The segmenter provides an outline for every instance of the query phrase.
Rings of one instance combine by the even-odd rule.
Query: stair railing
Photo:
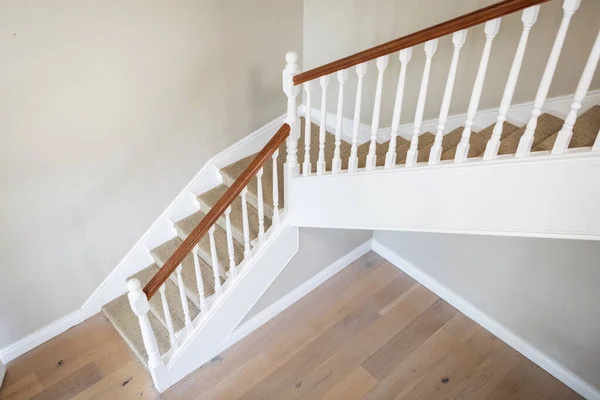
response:
[[[362,166],[367,170],[375,169],[378,134],[380,118],[383,75],[390,55],[398,51],[401,66],[396,92],[389,146],[385,155],[384,169],[396,168],[397,149],[396,144],[402,109],[406,72],[411,56],[416,56],[415,46],[424,44],[425,62],[413,125],[410,147],[406,150],[405,167],[412,167],[419,162],[419,136],[422,130],[423,113],[427,99],[429,73],[437,47],[438,38],[453,34],[454,53],[450,65],[440,111],[435,139],[429,151],[428,165],[440,164],[442,155],[442,144],[457,71],[460,51],[466,40],[468,29],[484,24],[486,39],[472,91],[460,142],[457,146],[453,162],[464,162],[469,156],[471,132],[483,92],[493,41],[500,29],[502,17],[522,10],[522,32],[514,56],[503,94],[495,125],[484,152],[483,160],[497,159],[504,126],[518,80],[530,32],[536,22],[541,4],[551,0],[506,0],[492,5],[310,70],[305,72],[292,74],[294,86],[304,85],[306,100],[305,158],[303,176],[311,175],[310,160],[305,159],[310,155],[311,96],[313,83],[318,80],[321,87],[319,151],[316,174],[321,176],[325,171],[325,152],[327,109],[327,91],[330,75],[337,73],[338,100],[335,130],[335,142],[332,163],[332,173],[339,173],[343,99],[344,86],[350,68],[356,66],[357,91],[354,112],[351,152],[348,156],[348,172],[357,172],[359,161],[357,152],[362,98],[362,83],[370,61],[376,60],[377,78],[368,154]],[[580,6],[581,0],[563,0],[563,16],[541,79],[530,118],[515,155],[521,157],[529,155],[532,147],[537,120],[545,103],[572,16]],[[593,47],[577,88],[570,111],[551,154],[563,153],[568,148],[573,130],[573,126],[583,99],[587,93],[600,56],[600,33]],[[297,135],[290,135],[292,154],[297,152]],[[600,146],[598,139],[591,150],[597,150]]]

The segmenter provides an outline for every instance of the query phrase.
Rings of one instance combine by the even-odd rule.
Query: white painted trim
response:
[[[218,353],[222,352],[242,339],[279,314],[323,283],[365,254],[372,249],[371,238],[337,260],[305,282],[300,285],[280,299],[252,318],[236,328],[225,340],[221,345]]]
[[[405,260],[395,252],[373,238],[373,250],[458,310],[476,322],[491,333],[572,389],[587,399],[600,400],[600,391],[532,345],[483,312],[468,301],[411,263]]]
[[[6,369],[4,364],[0,361],[0,388],[1,388],[3,380],[5,375]]]
[[[127,292],[126,283],[126,278],[142,270],[155,261],[150,254],[151,249],[175,237],[176,233],[174,223],[192,214],[200,209],[196,196],[220,184],[222,179],[219,173],[220,168],[257,152],[263,147],[279,128],[283,122],[285,116],[281,115],[211,158],[150,226],[110,273],[88,298],[81,307],[0,350],[0,360],[8,362],[36,347],[101,311],[102,306]]]
[[[549,98],[545,103],[542,112],[551,114],[564,119],[569,110],[573,99],[573,94]],[[512,105],[508,111],[507,121],[517,126],[524,126],[529,119],[533,108],[533,101]],[[474,119],[473,131],[479,131],[495,123],[499,112],[499,107],[478,111]],[[466,112],[449,116],[446,122],[444,134],[450,133],[455,129],[463,126],[467,117]],[[600,89],[589,91],[584,99],[579,114],[580,115],[596,104],[600,104]],[[342,136],[345,141],[351,142],[353,120],[344,116],[342,120]],[[437,131],[438,117],[421,122],[421,133],[430,132],[434,133]],[[358,144],[367,143],[370,137],[370,126],[362,123],[359,126]],[[412,138],[413,122],[400,125],[398,129],[398,135],[408,140]],[[378,129],[378,143],[383,143],[390,139],[391,126]],[[334,132],[337,116],[333,113],[327,113],[326,122],[327,131]],[[320,126],[321,116],[320,109],[312,108],[311,120]],[[304,115],[306,106],[302,105],[299,114]]]

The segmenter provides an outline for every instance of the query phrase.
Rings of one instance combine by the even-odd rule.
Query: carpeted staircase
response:
[[[252,155],[222,169],[223,184],[199,196],[200,211],[176,223],[177,237],[151,250],[154,263],[133,276],[145,285],[166,261],[252,160]],[[103,306],[103,312],[127,342],[145,366],[148,358],[144,346],[138,320],[131,308],[126,294]],[[569,148],[592,146],[600,128],[600,106],[595,106],[577,118]],[[564,120],[550,114],[542,114],[539,118],[532,151],[551,150]],[[151,311],[148,315],[156,337],[161,355],[170,350],[170,344],[160,295],[156,294],[149,302]],[[192,320],[201,312],[192,256],[191,254],[184,260],[182,274]],[[174,273],[164,287],[176,333],[184,328],[184,318],[176,279]],[[240,265],[244,254],[241,198],[237,197],[232,206],[231,217],[236,265]],[[202,274],[206,298],[214,293],[214,278],[211,262],[209,238],[207,234],[199,243]],[[525,129],[505,122],[499,154],[514,154]],[[225,220],[221,216],[215,234],[215,239],[219,263],[222,267],[221,278],[226,278],[229,265],[225,228]],[[272,162],[264,166],[263,187],[265,210],[265,230],[270,226],[273,213]],[[255,178],[248,186],[248,210],[250,226],[250,238],[252,242],[258,237],[257,182]],[[473,132],[470,141],[469,157],[482,157],[493,129],[493,125],[479,132]],[[462,127],[444,135],[442,160],[452,160],[462,134]],[[434,139],[433,133],[427,132],[419,136],[419,147],[418,162],[427,162]],[[316,165],[319,149],[319,127],[313,124],[311,132],[311,146],[310,153],[312,172],[316,172]],[[286,156],[285,143],[280,149],[278,160],[279,208],[283,208],[283,166]],[[325,147],[326,170],[330,171],[335,145],[335,136],[327,132]],[[397,164],[404,164],[410,141],[397,137]],[[377,145],[377,166],[383,166],[390,141]],[[341,145],[342,169],[346,169],[352,146],[344,140]],[[369,147],[369,142],[358,146],[359,168],[364,167]],[[302,135],[298,144],[298,157],[301,168],[304,160],[304,120],[302,120]]]

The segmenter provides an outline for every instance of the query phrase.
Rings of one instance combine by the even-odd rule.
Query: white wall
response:
[[[587,241],[481,236],[375,231],[374,238],[469,302],[489,316],[600,390],[600,309],[598,301],[598,288],[600,284],[600,244],[596,241]]]
[[[499,0],[472,0],[450,1],[428,0],[304,0],[304,13],[303,70],[307,70],[464,14],[494,3]],[[584,0],[573,19],[549,95],[553,97],[573,93],[600,25],[600,1]],[[538,21],[532,30],[513,104],[533,101],[547,59],[562,16],[562,0],[554,0],[542,5]],[[498,107],[522,29],[521,12],[502,18],[499,34],[494,42],[479,110]],[[485,39],[482,25],[469,30],[459,63],[450,115],[466,112]],[[437,52],[433,59],[430,82],[425,111],[425,119],[438,117],[453,49],[450,35],[439,40]],[[423,44],[414,48],[408,71],[401,123],[413,123],[424,63]],[[389,67],[385,70],[381,120],[381,127],[390,127],[400,63],[396,53],[390,56]],[[363,93],[362,122],[370,125],[377,74],[375,61],[368,64]],[[344,115],[353,117],[356,82],[356,72],[352,67],[345,88]],[[338,83],[333,74],[330,79],[328,102],[328,112],[336,111]],[[312,96],[314,106],[320,108],[320,87],[316,83]],[[596,73],[591,89],[600,88],[600,74]]]
[[[300,228],[300,245],[297,253],[269,287],[244,318],[240,325],[247,321],[302,284],[342,257],[347,254],[372,237],[372,231],[358,230],[330,229]]]
[[[168,2],[155,0],[133,1],[18,0],[0,2],[0,188],[0,255],[0,349],[80,306],[169,203],[210,157],[284,112],[286,102],[280,86],[285,51],[302,48],[302,0],[265,0],[226,2],[214,0]]]

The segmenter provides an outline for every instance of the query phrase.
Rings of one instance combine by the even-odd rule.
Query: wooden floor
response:
[[[579,399],[578,395],[374,253],[370,252],[240,342],[229,349],[162,395],[163,399],[408,399]],[[4,387],[0,391],[0,399],[158,399],[148,374],[104,317],[98,315],[8,364]]]

